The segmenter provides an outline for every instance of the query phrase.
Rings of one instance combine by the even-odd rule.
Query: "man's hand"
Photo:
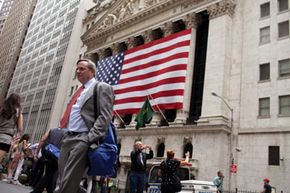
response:
[[[142,149],[150,149],[151,151],[151,146],[145,145],[144,146],[143,144]]]

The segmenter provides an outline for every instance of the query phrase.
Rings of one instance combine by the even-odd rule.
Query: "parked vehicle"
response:
[[[177,174],[179,177],[181,181],[182,187],[182,189],[180,193],[216,193],[217,191],[217,187],[212,183],[214,182],[208,181],[192,180],[190,174],[190,168],[188,167],[180,167],[177,172]],[[157,175],[159,167],[161,166],[157,165],[154,165],[151,169],[149,173],[148,180],[148,188],[147,193],[161,193],[160,189],[161,183],[161,178]]]

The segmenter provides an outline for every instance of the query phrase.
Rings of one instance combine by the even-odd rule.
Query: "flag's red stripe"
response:
[[[187,66],[186,64],[177,64],[179,65],[172,66],[159,70],[144,74],[141,75],[128,78],[122,79],[119,81],[119,84],[122,84],[134,81],[141,80],[142,80],[153,77],[169,72],[181,70],[186,70]]]
[[[152,105],[153,108],[156,112],[159,111],[158,108],[159,106],[159,109],[163,110],[170,109],[181,109],[183,108],[183,104],[181,103],[169,103],[167,104],[158,104],[158,107],[154,105]],[[118,110],[114,111],[121,115],[124,114],[135,114],[139,112],[140,108],[125,108],[127,109]]]
[[[184,30],[180,32],[173,34],[164,38],[150,42],[146,44],[136,47],[130,49],[125,52],[125,55],[128,54],[135,52],[139,50],[142,50],[153,46],[154,45],[155,45],[166,42],[181,36],[187,35],[191,33],[191,29],[186,29],[188,30]]]
[[[136,65],[138,66],[134,66],[130,68],[122,70],[122,74],[133,72],[139,70],[145,69],[151,67],[151,66],[155,66],[166,63],[167,62],[175,59],[188,58],[189,53],[187,52],[181,52],[183,53],[178,53],[161,59],[157,59],[147,63],[141,64]]]
[[[140,108],[136,108],[132,109],[133,108],[128,108],[120,110],[116,110],[115,109],[114,114],[118,113],[119,115],[128,114],[137,114],[139,111],[141,107]]]
[[[148,96],[150,100],[151,98],[156,99],[161,97],[178,96],[183,96],[184,90],[180,89],[175,89],[177,90],[171,90],[158,92],[153,94],[151,94],[151,96]],[[146,94],[146,96],[134,97],[126,98],[117,100],[116,99],[114,103],[115,105],[120,104],[128,103],[139,102],[144,102],[146,100],[147,96]]]
[[[182,47],[190,45],[190,40],[186,40],[188,41],[177,42],[176,44],[166,47],[156,50],[153,51],[145,54],[139,55],[135,57],[128,59],[127,60],[125,56],[125,60],[123,64],[124,65],[125,65],[129,63],[141,60],[152,56],[160,54],[171,51],[171,50]]]
[[[158,106],[161,110],[168,109],[182,109],[183,107],[183,103],[181,102],[179,103],[174,103],[162,104],[158,104]],[[156,109],[157,109],[156,106],[153,105],[153,108]]]
[[[185,77],[175,77],[173,78],[169,78],[163,79],[159,81],[156,81],[156,82],[144,85],[136,86],[129,87],[121,89],[115,89],[115,95],[130,92],[137,91],[141,91],[146,90],[159,86],[159,85],[170,84],[183,82],[184,84],[185,80]]]

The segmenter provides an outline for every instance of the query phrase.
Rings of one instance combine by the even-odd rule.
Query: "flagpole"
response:
[[[152,99],[155,104],[155,105],[162,116],[164,120],[165,120],[168,125],[169,125],[169,123],[166,118],[165,116],[158,105],[155,101],[154,99],[148,91],[147,92],[148,94],[147,99],[149,95],[150,99]]]
[[[114,112],[121,121],[123,124],[126,129],[126,125],[124,121],[121,117],[117,112],[118,111],[114,111]]]

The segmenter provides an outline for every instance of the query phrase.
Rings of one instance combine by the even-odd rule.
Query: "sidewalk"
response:
[[[3,193],[28,193],[32,191],[31,187],[26,186],[9,184],[5,182],[0,181],[0,192]]]

